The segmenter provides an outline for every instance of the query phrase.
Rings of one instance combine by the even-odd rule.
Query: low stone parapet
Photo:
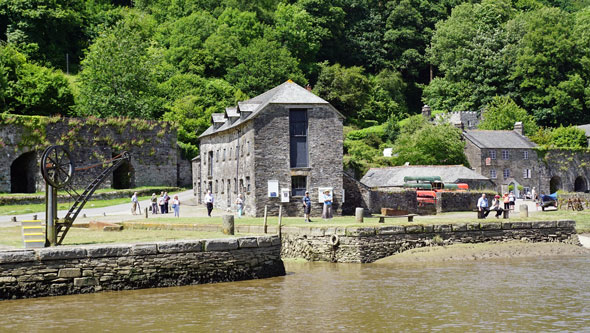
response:
[[[120,290],[174,286],[264,278],[285,275],[284,265],[280,257],[280,239],[276,236],[249,237],[222,239],[173,241],[135,244],[120,244],[93,246],[69,246],[28,250],[18,250],[0,251],[0,300],[96,292],[103,290]]]
[[[564,242],[570,240],[575,233],[575,221],[569,220],[558,221],[470,223],[396,226],[354,227],[282,227],[282,258],[302,258],[312,261],[347,262],[367,263],[414,248],[435,245],[440,241],[444,244],[461,243],[476,243],[490,241],[523,240],[534,242]]]

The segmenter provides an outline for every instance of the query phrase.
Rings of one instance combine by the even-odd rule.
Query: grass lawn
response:
[[[131,193],[135,191],[152,190],[159,190],[163,188],[171,188],[168,186],[142,186],[144,187],[139,187],[131,189],[120,189],[104,188],[98,189],[93,193],[100,193],[121,192],[127,192]],[[44,190],[39,192],[31,193],[6,193],[0,192],[0,197],[20,197],[41,196],[45,196]],[[58,191],[58,195],[67,195],[67,191]],[[76,190],[80,192],[80,193],[84,191],[84,188],[81,188]]]
[[[205,232],[193,231],[171,230],[137,230],[131,229],[118,232],[107,232],[82,228],[71,228],[68,233],[64,241],[63,245],[101,244],[108,243],[131,243],[161,241],[188,239],[202,239],[223,238],[247,236],[246,234],[237,234],[233,236],[229,236],[218,232]],[[15,247],[24,248],[23,244],[20,227],[10,227],[0,229],[0,244]]]
[[[14,215],[27,214],[45,211],[45,204],[29,204],[25,205],[6,205],[0,206],[0,215]],[[124,197],[126,198],[122,198],[103,200],[91,200],[86,203],[85,208],[98,208],[115,205],[122,204],[130,202],[130,198]],[[74,201],[67,203],[58,203],[58,210],[66,210],[70,208]],[[137,198],[140,200],[146,200],[152,197],[150,196],[141,196]]]
[[[576,228],[579,233],[586,232],[590,232],[590,210],[578,212],[560,210],[562,211],[553,211],[537,212],[526,218],[517,217],[516,213],[514,217],[507,220],[501,219],[496,219],[490,216],[486,219],[476,219],[475,212],[459,216],[454,212],[439,214],[435,216],[414,216],[414,222],[407,222],[407,218],[386,219],[386,223],[382,224],[378,222],[378,218],[365,218],[363,223],[357,223],[354,216],[347,216],[335,217],[331,220],[326,221],[319,218],[313,219],[313,223],[305,223],[302,217],[282,217],[282,226],[305,226],[324,227],[345,226],[356,227],[386,225],[440,224],[471,223],[512,222],[541,221],[569,219],[576,221]],[[222,225],[222,217],[182,217],[178,218],[170,217],[145,219],[139,218],[127,222],[159,223],[168,224],[209,224]],[[234,220],[236,225],[264,225],[264,218],[244,217]],[[267,221],[269,226],[274,226],[278,225],[278,217],[269,217]]]

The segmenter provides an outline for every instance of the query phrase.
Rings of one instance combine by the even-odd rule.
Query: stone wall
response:
[[[445,244],[460,243],[476,243],[489,241],[526,240],[534,242],[563,242],[572,241],[571,237],[576,234],[574,221],[568,220],[558,221],[522,222],[465,223],[461,224],[420,225],[367,227],[350,227],[314,228],[282,227],[282,245],[281,254],[283,258],[303,258],[307,260],[315,261],[369,263],[382,258],[414,248],[437,245],[437,238]]]
[[[416,191],[412,189],[390,189],[372,189],[370,193],[370,211],[374,214],[381,214],[381,208],[391,208],[399,210],[405,210],[409,213],[420,213],[420,209],[418,206]]]
[[[105,290],[121,290],[188,285],[272,277],[285,275],[284,265],[280,257],[280,241],[278,237],[262,236],[231,239],[195,240],[149,243],[128,245],[108,245],[84,247],[59,247],[28,250],[0,251],[0,300],[97,292]]]
[[[370,188],[354,178],[354,177],[345,172],[343,174],[343,186],[345,190],[345,202],[343,203],[342,212],[343,215],[355,215],[355,209],[358,207],[364,208],[369,213],[370,201],[370,196],[371,190]]]
[[[48,145],[65,145],[71,153],[76,168],[103,162],[124,151],[129,151],[132,161],[119,168],[121,177],[109,176],[102,185],[103,188],[116,186],[117,179],[124,178],[129,182],[127,187],[144,186],[168,186],[189,185],[190,171],[186,163],[178,159],[178,152],[176,130],[167,123],[161,122],[120,118],[115,119],[43,117],[5,116],[0,123],[0,155],[4,161],[0,166],[0,192],[12,192],[12,186],[26,175],[28,185],[33,185],[29,190],[16,192],[31,192],[44,190],[44,181],[41,175],[39,166],[42,152]],[[74,173],[73,185],[82,189],[102,171],[101,167]],[[16,177],[10,174],[23,169],[23,174]]]
[[[467,211],[470,211],[476,209],[478,199],[481,197],[482,193],[486,193],[490,205],[493,198],[494,192],[488,191],[483,192],[479,191],[468,191],[464,192],[437,192],[437,212]],[[503,203],[501,206],[503,207]]]

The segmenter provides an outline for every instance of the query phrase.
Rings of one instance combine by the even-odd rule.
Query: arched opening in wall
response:
[[[580,176],[575,179],[574,187],[574,191],[577,192],[586,192],[588,189],[587,183],[585,178],[582,176]]]
[[[12,162],[10,170],[11,172],[11,193],[36,193],[36,182],[35,184],[37,169],[36,151],[25,153]]]
[[[550,181],[550,193],[554,193],[561,189],[561,180],[559,176],[553,176]]]
[[[112,188],[115,189],[127,189],[135,187],[135,172],[133,167],[129,161],[124,161],[118,168],[113,171],[113,175]],[[113,153],[112,157],[118,156],[118,153]]]

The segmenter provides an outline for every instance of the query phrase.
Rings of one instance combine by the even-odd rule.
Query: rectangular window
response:
[[[250,178],[251,177],[246,177],[246,191],[249,192],[251,191]]]
[[[528,194],[530,193],[530,188],[528,187],[524,187],[523,189],[523,193]]]
[[[235,156],[236,161],[238,159],[239,151],[239,147],[240,146],[236,145]]]
[[[237,194],[238,192],[238,183],[236,178],[234,178],[234,193]]]
[[[507,168],[503,170],[503,176],[505,179],[510,177],[510,170]]]
[[[211,177],[212,177],[213,167],[213,156],[214,152],[212,151],[211,150],[208,154],[209,165],[208,170],[208,176]]]
[[[215,193],[218,193],[218,180],[216,180],[215,183]]]
[[[227,182],[227,187],[228,199],[229,199],[231,191],[231,179],[228,179]]]
[[[213,184],[211,181],[208,183],[208,187],[207,187],[209,192],[213,193]]]
[[[491,169],[490,172],[490,177],[491,179],[495,179],[497,178],[497,174],[495,169]]]
[[[307,136],[308,126],[307,109],[290,109],[289,117],[290,141],[290,164],[291,168],[304,167],[308,167],[308,153]]]
[[[241,179],[239,181],[239,186],[240,192],[244,192],[245,190],[244,185],[244,181],[245,180]]]
[[[251,148],[250,141],[247,141],[247,154],[249,155],[251,152]]]
[[[225,184],[223,179],[221,182],[221,194],[225,193],[224,192],[224,186]]]
[[[219,160],[219,150],[217,150],[216,153],[216,162],[220,161]]]
[[[223,161],[227,160],[226,159],[226,149],[223,149]]]
[[[523,151],[523,159],[527,160],[528,158],[529,160],[529,152],[527,151]]]
[[[292,187],[292,196],[304,196],[305,194],[307,182],[306,184],[306,176],[293,176],[291,177]]]
[[[531,177],[531,170],[529,169],[524,169],[523,172],[523,178],[528,179],[532,178]]]
[[[507,160],[509,159],[509,151],[507,150],[502,150],[502,159]]]
[[[496,158],[496,152],[495,150],[491,150],[490,152],[489,150],[489,157],[493,160],[497,159]]]

